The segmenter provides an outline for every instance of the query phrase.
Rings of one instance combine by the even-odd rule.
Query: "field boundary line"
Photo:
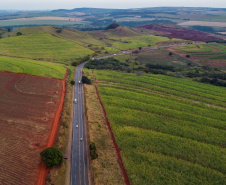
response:
[[[59,106],[54,119],[52,129],[49,137],[48,142],[46,147],[50,147],[53,146],[54,142],[55,142],[56,136],[58,129],[59,122],[61,117],[61,113],[63,108],[63,106],[65,95],[65,91],[66,79],[68,75],[68,70],[67,70],[65,75],[64,80],[61,80],[62,84],[62,92]],[[37,185],[45,185],[45,183],[47,172],[48,171],[47,166],[43,163],[42,162],[40,171],[39,173]]]
[[[117,159],[118,157],[118,162],[122,172],[125,184],[128,185],[130,185],[130,182],[126,171],[121,157],[120,151],[114,136],[110,123],[107,116],[106,111],[103,104],[99,94],[97,86],[98,82],[96,78],[93,73],[93,75],[95,80],[95,85],[96,93],[98,97],[100,103],[104,114],[106,124],[107,124],[108,129],[110,133],[111,138],[113,142],[114,147],[116,151]]]

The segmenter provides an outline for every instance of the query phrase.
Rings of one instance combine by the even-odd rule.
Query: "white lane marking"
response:
[[[76,178],[76,173],[75,175],[75,180]]]

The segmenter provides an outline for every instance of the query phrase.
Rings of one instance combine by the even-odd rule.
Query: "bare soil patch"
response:
[[[200,26],[207,26],[222,27],[226,27],[226,22],[215,22],[201,21],[185,21],[187,22],[183,22],[178,25],[185,26],[197,26],[195,25]]]
[[[37,184],[38,177],[41,166],[41,162],[39,153],[47,146],[55,117],[56,112],[59,106],[62,90],[62,81],[48,78],[17,74],[0,72],[0,118],[0,162],[1,166],[0,171],[0,184],[20,184],[26,185]]]
[[[206,33],[195,30],[180,27],[176,27],[166,26],[153,24],[151,25],[145,25],[137,27],[139,28],[143,28],[158,31],[158,35],[173,38],[177,38],[186,40],[201,41],[205,41],[219,39],[218,37],[211,36],[211,35]]]

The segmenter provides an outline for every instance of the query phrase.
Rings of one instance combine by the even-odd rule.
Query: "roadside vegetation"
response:
[[[116,185],[121,185],[125,184],[123,180],[123,177],[118,163],[116,154],[107,125],[106,126],[104,115],[96,93],[95,86],[95,82],[93,78],[92,70],[83,69],[83,74],[89,78],[92,79],[92,83],[89,85],[84,83],[85,92],[85,96],[86,112],[88,124],[88,128],[91,153],[91,158],[94,158],[91,162],[92,166],[91,166],[94,179],[93,179],[95,184],[101,184],[103,185],[108,184],[113,185],[118,184]],[[95,144],[95,149],[94,147]]]
[[[135,74],[131,74],[105,70],[93,70],[95,77],[98,81],[98,90],[102,99],[118,145],[121,151],[122,158],[131,182],[131,184],[186,184],[191,183],[198,184],[223,184],[225,181],[225,173],[226,167],[224,163],[226,154],[225,145],[225,123],[226,119],[225,106],[225,99],[226,93],[225,88],[200,83],[189,80],[162,75],[146,74],[139,76]],[[85,72],[92,72],[86,69]]]
[[[142,75],[142,73],[163,74],[180,78],[190,78],[194,80],[194,81],[198,81],[204,83],[208,83],[213,85],[226,87],[226,76],[225,72],[219,70],[219,69],[206,66],[201,66],[188,59],[189,57],[183,57],[177,54],[172,52],[165,49],[156,49],[158,50],[153,50],[146,52],[141,52],[139,51],[135,53],[129,55],[123,56],[117,56],[110,58],[98,60],[92,60],[91,62],[87,63],[85,67],[89,69],[108,69],[130,73],[135,73],[138,75]],[[192,45],[188,45],[188,49],[189,48],[197,47]]]

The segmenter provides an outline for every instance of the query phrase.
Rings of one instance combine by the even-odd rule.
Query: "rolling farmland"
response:
[[[169,41],[170,39],[166,37],[155,36],[151,35],[143,35],[145,36],[131,37],[123,37],[121,40],[121,42],[117,42],[113,43],[113,47],[117,49],[118,50],[124,50],[131,49],[139,47],[145,47],[149,45],[152,46],[159,42]]]
[[[26,59],[14,58],[8,57],[4,57],[0,56],[0,71],[5,71],[10,72],[27,74],[32,75],[41,76],[59,79],[63,79],[65,75],[66,71],[66,70],[63,65],[55,63],[50,63],[39,61],[32,60]]]
[[[34,33],[36,34],[31,34],[29,35],[6,38],[0,40],[0,54],[2,55],[26,58],[33,59],[52,61],[56,61],[61,62],[70,61],[71,59],[80,58],[93,53],[93,51],[85,48],[75,43],[59,38],[56,37],[46,33]]]
[[[56,80],[43,77],[38,77],[21,74],[16,74],[4,72],[0,72],[0,95],[1,93],[0,100],[0,141],[1,139],[0,148],[0,162],[1,166],[0,171],[0,184],[21,184],[25,185],[36,184],[38,179],[38,175],[41,166],[41,162],[39,153],[45,148],[48,142],[57,110],[59,106],[62,93],[63,84],[61,80]]]
[[[225,103],[226,92],[225,88],[200,83],[188,80],[161,75],[155,75],[149,74],[138,76],[135,74],[130,74],[108,71],[94,70],[95,77],[98,81],[98,90],[102,99],[118,145],[120,149],[123,161],[131,182],[131,184],[204,184],[224,184],[226,180],[225,174],[226,170],[225,162],[226,158],[225,142],[226,132],[226,118]],[[91,70],[85,69],[85,73],[91,73]]]
[[[219,68],[225,70],[226,68],[226,53],[225,55],[226,49],[226,45],[224,44],[200,44],[196,45],[190,45],[182,46],[171,48],[171,50],[182,56],[184,56],[188,54],[191,55],[191,60],[192,60],[201,64]]]

